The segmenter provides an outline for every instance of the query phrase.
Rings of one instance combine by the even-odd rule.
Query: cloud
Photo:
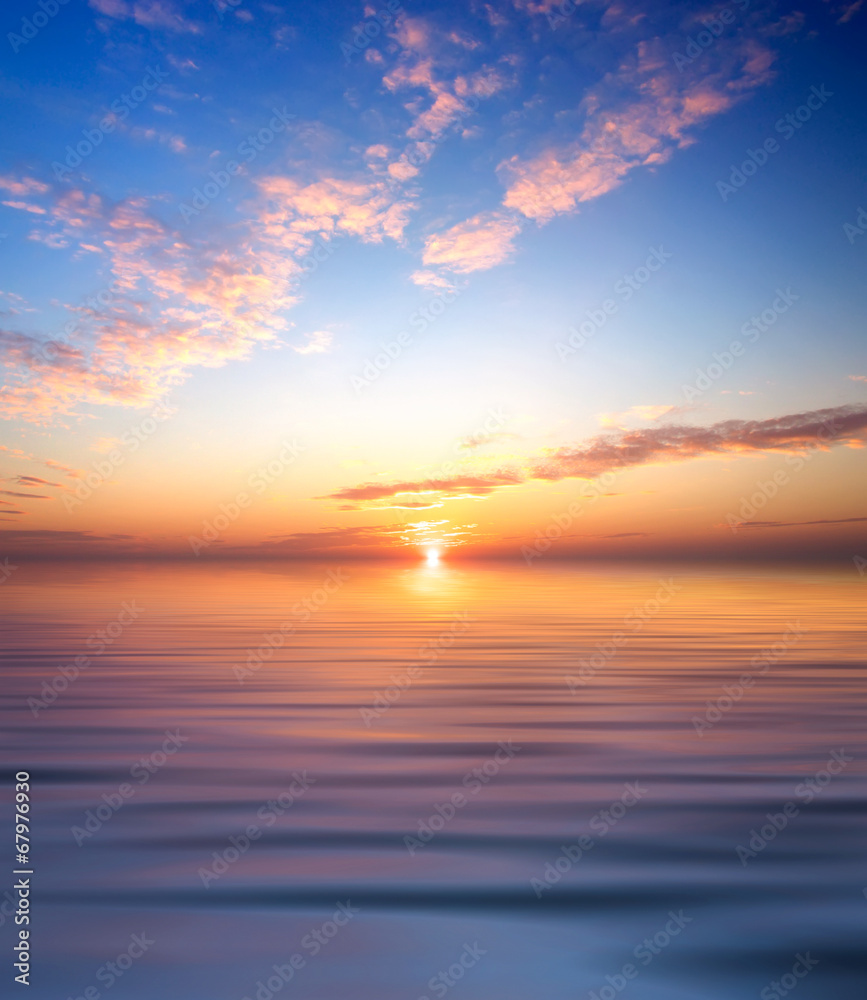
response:
[[[384,181],[330,177],[306,184],[285,176],[263,177],[255,183],[269,205],[259,218],[262,234],[291,249],[300,249],[309,244],[311,235],[332,235],[340,232],[358,237],[364,242],[377,243],[387,237],[400,242],[413,204],[396,196]]]
[[[410,279],[414,284],[432,291],[442,289],[453,290],[455,286],[452,281],[442,275],[430,270],[416,270],[410,275]]]
[[[741,522],[737,527],[750,528],[769,528],[803,526],[847,524],[857,522],[863,522],[867,521],[867,516],[854,517],[841,519],[825,519],[806,521],[749,521]]]
[[[307,339],[307,343],[302,346],[298,346],[292,345],[292,349],[299,354],[324,353],[329,351],[332,343],[333,335],[330,331],[315,331],[305,335]]]
[[[441,265],[452,271],[463,274],[491,268],[507,260],[514,250],[514,239],[520,230],[520,223],[502,213],[493,212],[479,214],[439,234],[429,237],[425,244],[422,260],[425,265]]]
[[[111,555],[138,553],[149,550],[149,542],[135,535],[120,533],[101,534],[86,530],[41,529],[11,528],[0,530],[0,548],[6,553],[26,552],[28,556],[71,557],[90,554]],[[3,510],[3,514],[15,513]]]
[[[55,470],[63,472],[71,478],[80,478],[85,474],[81,471],[58,462],[52,459],[41,459],[22,450],[4,445],[0,445],[0,451],[7,453],[14,459],[33,462]]]
[[[446,501],[486,498],[499,490],[536,481],[555,482],[570,478],[593,479],[605,473],[652,464],[665,464],[706,457],[737,455],[755,455],[777,452],[795,453],[814,448],[826,450],[835,444],[858,446],[861,442],[854,436],[867,428],[867,407],[851,405],[760,420],[729,420],[706,427],[679,425],[620,431],[596,436],[581,444],[562,447],[525,461],[523,470],[501,470],[485,474],[472,474],[389,483],[364,483],[315,498],[343,502],[343,510],[363,510],[415,506],[439,507]]]
[[[22,196],[27,196],[33,194],[43,194],[50,190],[49,185],[35,179],[27,177],[15,178],[8,175],[0,175],[0,189],[8,191],[13,195]]]
[[[761,421],[728,420],[708,427],[674,425],[649,429],[624,431],[615,435],[602,435],[583,445],[556,449],[549,456],[532,464],[530,472],[532,478],[553,481],[569,478],[593,478],[606,472],[654,463],[667,463],[708,456],[732,454],[756,454],[766,452],[795,452],[814,447],[826,449],[832,444],[846,442],[867,427],[867,407],[853,405],[788,415]]]
[[[731,108],[751,90],[771,80],[772,52],[751,39],[725,44],[721,39],[705,57],[716,59],[717,68],[703,76],[676,72],[660,38],[641,42],[633,55],[625,59],[616,73],[610,74],[581,102],[586,119],[578,141],[554,144],[528,159],[516,155],[500,164],[500,171],[509,184],[502,204],[542,224],[561,214],[574,212],[581,203],[600,197],[620,185],[629,172],[641,167],[654,168],[668,160],[675,150],[694,143],[694,129]]]
[[[489,98],[515,84],[513,73],[502,67],[511,65],[509,57],[501,59],[502,66],[484,65],[461,72],[457,69],[479,45],[468,36],[454,32],[442,32],[421,18],[409,17],[404,14],[398,17],[391,35],[398,48],[398,61],[383,75],[383,83],[390,92],[422,91],[430,103],[418,98],[405,102],[404,107],[412,117],[405,136],[413,141],[387,168],[394,180],[405,181],[417,176],[420,166],[430,158],[436,146],[452,127],[462,131],[461,124],[474,114],[480,100]]]
[[[523,481],[521,474],[507,469],[489,474],[452,476],[415,481],[408,481],[393,483],[365,483],[358,486],[345,488],[317,499],[348,501],[341,509],[348,510],[381,509],[385,506],[422,507],[440,506],[445,499],[476,499],[487,496],[500,487],[516,485]],[[393,501],[402,497],[410,498],[397,504],[382,504],[387,500]]]
[[[0,490],[0,494],[7,496],[12,496],[17,498],[40,499],[54,499],[47,495],[43,495],[19,492],[4,490]]]
[[[169,0],[90,0],[90,6],[103,15],[119,20],[131,19],[140,26],[152,29],[162,29],[177,33],[200,33],[202,29],[199,25],[185,18]]]
[[[655,421],[668,414],[681,411],[682,408],[672,404],[659,404],[655,405],[635,405],[624,411],[604,413],[598,415],[601,426],[608,428],[623,428],[624,422],[632,418],[644,421]]]
[[[63,489],[68,489],[61,484],[49,481],[39,477],[27,476],[20,475],[12,478],[18,485],[27,486],[46,486],[55,487]]]
[[[160,221],[146,200],[134,197],[112,205],[93,192],[65,188],[46,197],[46,236],[99,248],[105,253],[106,286],[96,302],[66,306],[77,318],[76,328],[66,341],[46,340],[29,333],[0,330],[0,351],[9,374],[0,395],[0,413],[46,424],[62,414],[77,413],[82,404],[141,407],[154,403],[187,378],[196,366],[215,367],[247,357],[258,344],[279,344],[288,325],[283,313],[297,302],[297,288],[305,275],[305,256],[339,235],[352,234],[368,242],[401,237],[408,205],[396,201],[381,182],[320,181],[306,186],[284,179],[265,178],[255,214],[231,235],[233,252],[208,239],[199,240]],[[320,337],[316,351],[326,346]]]

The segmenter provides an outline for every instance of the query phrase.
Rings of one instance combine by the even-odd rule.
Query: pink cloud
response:
[[[468,273],[493,267],[508,259],[514,248],[514,239],[520,230],[520,224],[514,219],[502,213],[483,213],[427,239],[422,257],[424,265],[440,265],[458,273]]]

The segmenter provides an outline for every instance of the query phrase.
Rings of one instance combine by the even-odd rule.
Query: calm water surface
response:
[[[1,588],[6,802],[17,769],[30,770],[34,789],[34,998],[137,1000],[414,1000],[452,997],[456,1000],[774,1000],[795,982],[795,1000],[863,1000],[865,987],[865,584],[854,571],[657,567],[518,567],[210,564],[203,566],[21,566]],[[4,905],[0,935],[9,956],[13,929]]]

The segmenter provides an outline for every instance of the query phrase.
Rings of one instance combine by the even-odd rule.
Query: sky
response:
[[[0,556],[82,556],[503,557],[536,566],[551,558],[654,557],[814,557],[863,549],[867,371],[863,330],[867,250],[862,1],[828,0],[795,7],[743,0],[708,5],[516,0],[491,3],[294,3],[157,0],[16,0],[3,9],[3,149],[0,158],[0,418]]]

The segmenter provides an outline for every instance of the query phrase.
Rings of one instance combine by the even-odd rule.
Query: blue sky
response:
[[[44,495],[4,500],[7,542],[112,545],[112,533],[139,551],[176,548],[288,434],[308,440],[303,459],[256,514],[231,527],[221,547],[327,549],[337,528],[351,547],[413,539],[394,528],[434,514],[480,552],[535,531],[568,491],[605,469],[597,445],[608,441],[634,500],[567,547],[600,546],[620,520],[649,545],[719,541],[719,521],[751,486],[757,461],[814,444],[819,411],[838,410],[845,424],[799,487],[775,499],[778,528],[822,512],[824,483],[850,482],[864,407],[863,308],[864,240],[843,231],[864,204],[863,54],[859,45],[860,4],[830,2],[783,10],[768,4],[667,5],[565,4],[526,0],[500,4],[368,6],[103,0],[7,7],[3,92],[6,121],[0,195],[2,323],[5,478],[45,479]],[[173,416],[135,452],[113,463],[96,497],[69,511],[62,500],[164,398]],[[761,336],[697,399],[683,391],[782,291],[788,304]],[[608,299],[618,306],[588,342],[565,355],[556,345]],[[718,186],[769,138],[779,146],[739,189],[722,196]],[[653,482],[667,463],[695,513],[678,529],[680,503]],[[745,447],[737,429],[707,439],[706,430],[729,421],[756,422],[771,436]],[[461,447],[494,407],[509,417],[483,446]],[[411,338],[373,381],[363,373],[402,332]],[[827,520],[850,532],[857,509],[837,500]],[[714,468],[720,509],[707,499],[706,458]],[[639,270],[660,247],[669,257],[653,274]],[[595,457],[586,469],[562,458],[578,448]],[[821,548],[827,538],[800,526],[798,541]],[[627,302],[617,283],[638,272],[638,288]],[[785,118],[801,109],[805,119],[788,139]],[[381,483],[423,484],[379,497]],[[784,440],[774,422],[792,417]]]

